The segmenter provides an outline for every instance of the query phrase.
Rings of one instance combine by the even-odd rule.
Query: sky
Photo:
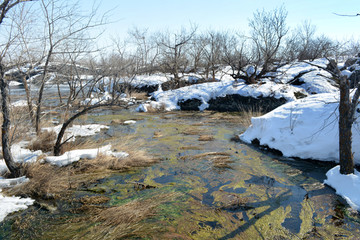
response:
[[[306,20],[311,22],[316,28],[318,34],[324,34],[332,39],[341,40],[353,38],[360,39],[360,32],[358,31],[360,23],[360,16],[356,17],[343,17],[335,15],[334,13],[343,14],[355,14],[360,13],[360,0],[291,0],[251,0],[246,1],[242,0],[137,0],[94,0],[99,6],[99,13],[107,13],[108,19],[111,23],[105,26],[104,39],[110,37],[125,38],[128,31],[134,27],[141,29],[148,28],[150,32],[162,30],[178,30],[182,27],[188,27],[192,24],[197,24],[199,31],[215,30],[224,31],[228,30],[233,31],[247,32],[249,30],[248,25],[248,21],[256,10],[271,10],[283,6],[288,11],[287,23],[289,27],[294,27],[300,24]],[[80,0],[80,4],[86,9],[91,5],[89,0]]]

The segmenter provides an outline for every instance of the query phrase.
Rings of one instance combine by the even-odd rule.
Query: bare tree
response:
[[[138,74],[148,73],[148,74],[152,73],[155,69],[155,63],[159,53],[159,49],[158,45],[155,40],[154,37],[149,34],[148,29],[140,29],[135,27],[129,31],[130,38],[134,45],[136,49],[134,53],[133,60],[137,60],[136,61],[137,70]]]
[[[176,33],[165,32],[158,34],[157,42],[160,50],[161,63],[160,63],[164,72],[168,72],[172,74],[173,78],[172,80],[174,87],[180,87],[180,74],[185,71],[186,67],[189,63],[189,61],[187,58],[187,51],[186,47],[190,45],[191,40],[195,35],[197,28],[193,27],[189,32],[183,28],[180,32]]]
[[[227,33],[223,33],[211,31],[209,31],[204,38],[205,47],[204,48],[203,52],[205,67],[205,77],[207,81],[209,78],[209,74],[211,74],[211,78],[214,82],[215,78],[215,75],[219,69],[220,66],[222,62],[223,50],[223,49],[226,44],[227,39],[228,41],[228,35]]]
[[[288,31],[286,24],[286,20],[287,14],[286,10],[282,7],[269,11],[264,10],[255,12],[252,19],[248,22],[251,29],[251,39],[254,45],[254,49],[253,50],[256,57],[256,64],[255,71],[250,71],[253,73],[246,80],[250,83],[254,83],[263,76],[269,71],[271,66],[280,60],[281,60],[281,56],[279,54],[280,48],[284,38]],[[261,65],[261,69],[260,72],[257,72],[257,66]]]
[[[89,35],[87,31],[92,28],[100,26],[104,24],[103,19],[99,21],[96,18],[96,8],[90,14],[86,15],[77,14],[79,10],[77,4],[68,4],[68,2],[63,2],[56,0],[41,0],[41,7],[45,22],[44,31],[45,33],[43,46],[45,50],[45,60],[43,74],[40,83],[36,107],[35,124],[35,129],[38,134],[40,131],[41,110],[45,85],[49,79],[49,66],[51,61],[54,57],[54,55],[65,52],[69,50],[69,45],[75,44],[80,41],[88,41],[93,38]],[[73,51],[77,50],[75,47]]]
[[[10,120],[9,97],[9,86],[8,79],[5,78],[5,66],[4,59],[11,44],[15,37],[11,35],[11,28],[9,37],[5,43],[1,46],[0,59],[0,79],[1,101],[2,101],[1,106],[3,119],[1,137],[2,135],[2,149],[3,157],[12,177],[18,177],[20,174],[20,168],[14,161],[11,151],[9,140]],[[5,0],[0,3],[0,29],[5,36],[3,27],[4,20],[10,10],[20,3],[27,2],[26,0]]]
[[[223,57],[222,62],[231,67],[232,71],[232,72],[231,76],[235,79],[237,79],[244,78],[244,74],[246,66],[248,66],[251,62],[251,56],[248,51],[249,48],[248,43],[248,39],[242,34],[237,34],[236,36],[234,35],[229,38],[226,42],[223,47]]]
[[[196,73],[200,72],[199,71],[203,66],[203,58],[205,45],[204,37],[200,34],[198,34],[194,36],[191,42],[191,47],[189,50],[189,54],[190,60],[192,63],[192,72]]]

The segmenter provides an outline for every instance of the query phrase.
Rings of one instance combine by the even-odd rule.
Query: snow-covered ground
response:
[[[325,161],[339,161],[339,152],[338,107],[339,93],[329,93],[327,94],[319,94],[288,103],[260,117],[255,117],[251,119],[252,125],[239,137],[245,142],[250,143],[255,139],[259,140],[259,144],[281,151],[285,157],[297,157],[305,159],[313,159]],[[350,175],[340,175],[338,166],[328,171],[325,183],[333,187],[339,195],[344,197],[351,207],[360,211],[360,174],[356,172]],[[359,132],[360,128],[360,121],[356,121],[353,125],[353,141],[352,145],[354,153],[354,160],[356,164],[360,164],[360,136]]]
[[[330,73],[318,67],[326,68],[329,60],[323,59],[318,59],[311,62],[311,65],[305,62],[297,62],[285,65],[278,69],[276,74],[276,78],[280,80],[280,82],[284,83],[288,83],[292,84],[296,80],[299,87],[303,88],[307,92],[310,94],[325,93],[336,92],[337,90],[336,83],[330,78],[332,77]]]
[[[305,62],[296,62],[282,66],[276,72],[270,73],[257,84],[248,85],[243,81],[233,81],[228,75],[220,81],[193,85],[173,90],[163,91],[160,89],[152,94],[156,102],[150,102],[139,106],[138,111],[146,111],[150,106],[153,108],[164,108],[168,111],[181,109],[177,103],[191,99],[198,99],[203,103],[199,106],[199,110],[204,110],[209,106],[208,101],[219,97],[224,97],[227,95],[239,95],[245,97],[261,98],[262,97],[285,98],[288,102],[296,100],[295,95],[300,93],[305,96],[322,93],[336,93],[338,89],[335,82],[331,78],[331,74],[321,68],[326,68],[329,60],[323,59],[317,59],[309,64]]]

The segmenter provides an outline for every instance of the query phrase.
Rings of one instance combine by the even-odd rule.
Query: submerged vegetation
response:
[[[42,239],[65,239],[69,238],[102,239],[233,239],[243,238],[248,239],[266,237],[270,239],[280,238],[331,238],[336,235],[349,237],[359,235],[358,216],[342,205],[342,200],[329,188],[322,184],[323,175],[330,166],[321,163],[297,162],[266,155],[246,145],[231,141],[234,129],[239,127],[240,115],[209,112],[200,113],[182,112],[158,114],[151,114],[123,112],[119,115],[111,115],[115,119],[138,119],[137,123],[132,125],[114,125],[108,131],[114,133],[104,142],[111,141],[116,149],[129,151],[131,158],[118,161],[112,158],[102,156],[92,160],[83,160],[66,167],[55,167],[45,163],[38,163],[27,167],[30,176],[34,175],[28,183],[8,190],[8,193],[35,197],[36,204],[23,212],[14,214],[1,223],[0,237],[15,239],[31,238]],[[102,124],[110,121],[107,115],[90,116],[87,121],[95,120]],[[204,129],[213,137],[213,141],[198,141]],[[189,126],[196,126],[196,132],[192,130],[190,135],[185,130]],[[161,136],[154,138],[156,130],[161,128]],[[141,152],[131,153],[135,148]]]

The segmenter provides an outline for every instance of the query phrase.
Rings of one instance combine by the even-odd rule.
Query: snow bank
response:
[[[101,131],[101,129],[108,129],[109,127],[105,125],[97,124],[89,124],[85,125],[74,125],[66,129],[64,138],[66,139],[71,136],[76,137],[82,137],[95,135],[97,133]],[[53,131],[57,134],[59,133],[62,127],[62,124],[54,127],[41,128],[44,130],[49,131]]]
[[[309,63],[313,64],[311,65],[305,62],[296,62],[289,64],[283,66],[276,71],[275,76],[280,82],[285,83],[292,83],[295,77],[298,77],[297,82],[298,87],[303,88],[306,92],[310,94],[327,93],[333,93],[338,91],[336,84],[331,78],[331,74],[324,70],[318,67],[326,68],[329,61],[326,59],[317,59]]]
[[[266,79],[260,83],[249,85],[242,82],[237,82],[233,80],[225,80],[221,82],[213,82],[193,85],[173,90],[165,91],[160,90],[153,93],[153,96],[158,103],[147,103],[151,105],[140,106],[137,110],[145,110],[149,106],[156,107],[160,106],[165,108],[166,111],[176,110],[180,109],[178,103],[181,101],[185,101],[191,99],[199,99],[203,104],[199,106],[199,110],[204,110],[209,106],[207,102],[211,99],[214,99],[218,97],[224,97],[227,95],[240,95],[244,97],[251,97],[255,98],[266,97],[273,97],[277,99],[284,98],[291,102],[296,99],[294,92],[301,92],[306,94],[303,89],[283,84],[278,84]]]
[[[287,157],[299,157],[305,159],[314,159],[326,161],[339,161],[338,130],[338,103],[339,93],[329,94],[320,94],[308,97],[303,99],[288,103],[260,117],[252,118],[252,125],[239,137],[244,141],[250,143],[255,139],[258,139],[261,145],[266,145],[271,148],[279,150]],[[357,164],[360,164],[360,135],[358,131],[360,123],[358,119],[353,126],[353,141],[354,159]]]
[[[11,197],[7,197],[1,194],[1,188],[0,191],[0,207],[1,205],[0,212],[0,222],[3,221],[6,216],[11,213],[17,211],[26,209],[28,206],[33,204],[34,200],[33,200],[29,198]]]
[[[327,179],[323,182],[326,184],[330,186],[335,189],[337,194],[343,197],[351,207],[357,210],[360,210],[360,174],[356,169],[354,174],[344,175],[340,174],[340,166],[336,166],[330,170],[326,173]]]
[[[92,159],[96,158],[99,154],[109,155],[112,156],[119,158],[123,158],[128,156],[128,153],[124,152],[112,152],[111,149],[111,145],[107,145],[100,148],[75,150],[69,151],[60,156],[49,156],[45,157],[45,161],[49,162],[50,164],[55,165],[60,167],[68,165],[81,159]]]

